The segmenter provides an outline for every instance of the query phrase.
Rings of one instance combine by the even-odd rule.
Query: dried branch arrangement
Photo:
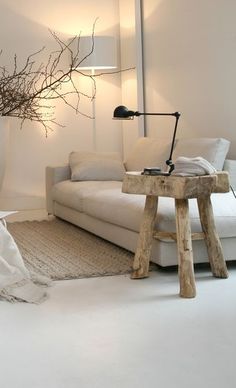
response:
[[[45,47],[28,56],[23,66],[19,68],[16,54],[12,71],[8,71],[5,66],[0,67],[0,115],[21,118],[21,128],[25,120],[29,120],[40,123],[44,128],[47,137],[48,131],[52,129],[53,124],[61,126],[55,119],[55,106],[51,105],[54,100],[60,100],[73,109],[77,113],[92,118],[79,110],[79,104],[82,96],[91,100],[95,98],[96,90],[96,77],[105,74],[113,74],[121,71],[117,71],[106,73],[101,73],[94,75],[89,75],[79,70],[78,67],[85,59],[93,53],[94,49],[94,38],[95,22],[92,29],[91,40],[91,45],[88,49],[88,53],[85,57],[81,58],[80,53],[80,36],[73,37],[69,42],[65,42],[58,37],[55,32],[49,31],[57,44],[58,49],[50,53],[45,63],[38,64],[38,57]],[[73,73],[79,73],[81,76],[90,78],[94,84],[93,91],[93,95],[81,92],[73,80]],[[65,69],[63,62],[64,58],[70,58],[68,67]]]

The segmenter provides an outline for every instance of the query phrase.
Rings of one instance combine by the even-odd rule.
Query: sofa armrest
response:
[[[236,190],[236,160],[232,160],[226,159],[224,165],[224,170],[229,172],[230,180],[230,185],[234,188],[232,189]]]
[[[69,165],[66,165],[62,166],[55,166],[57,167],[47,166],[46,169],[46,207],[48,214],[53,214],[53,202],[51,193],[52,189],[53,186],[57,183],[65,180],[69,180],[71,176],[71,171]]]

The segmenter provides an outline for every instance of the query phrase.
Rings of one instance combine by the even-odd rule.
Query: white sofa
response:
[[[76,167],[76,154],[70,156],[70,165],[46,168],[46,187],[47,209],[48,213],[67,221],[131,251],[135,252],[140,224],[146,196],[140,195],[133,195],[121,193],[123,172],[115,162],[114,167],[114,178],[112,174],[112,168],[107,160],[101,162],[101,153],[97,160],[92,158],[91,163],[91,153],[81,164],[84,154],[79,156],[78,163]],[[225,160],[229,146],[229,142],[223,139],[179,139],[176,144],[173,156],[173,161],[179,156],[193,157],[201,155],[219,170],[224,169],[229,172],[231,186],[236,188],[236,160]],[[224,255],[226,260],[236,260],[236,200],[232,191],[228,193],[211,195],[217,231],[223,247]],[[168,158],[169,143],[148,138],[140,138],[124,164],[127,171],[133,170],[138,171],[148,166],[163,166],[163,162]],[[175,242],[154,240],[152,254],[152,261],[162,266],[177,265],[177,251]],[[175,231],[175,217],[174,200],[170,198],[159,198],[159,202],[156,223],[156,228],[163,231]],[[195,263],[208,262],[204,240],[193,241],[193,251]],[[200,232],[201,228],[195,199],[190,199],[190,215],[192,232]],[[108,161],[114,160],[114,155],[109,155]],[[99,167],[102,172],[101,179],[99,175]]]

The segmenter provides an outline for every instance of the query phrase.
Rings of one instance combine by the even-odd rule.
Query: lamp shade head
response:
[[[117,67],[117,50],[115,38],[111,36],[81,36],[79,39],[79,55],[81,59],[81,64],[77,67],[82,70],[101,69],[113,69]]]
[[[134,111],[131,111],[126,107],[122,105],[121,105],[117,107],[116,107],[113,114],[113,119],[132,119],[134,117],[135,113]]]

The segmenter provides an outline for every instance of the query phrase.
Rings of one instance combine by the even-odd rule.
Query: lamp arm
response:
[[[166,162],[167,166],[169,166],[169,175],[174,169],[174,165],[172,162],[172,155],[174,147],[177,130],[178,122],[180,115],[180,113],[179,112],[169,113],[142,113],[137,111],[135,112],[130,111],[131,114],[132,112],[132,116],[150,115],[165,116],[174,116],[176,120],[175,123],[174,131],[172,139],[171,148],[169,158]]]
[[[175,139],[177,130],[178,122],[180,116],[180,112],[168,113],[157,112],[149,113],[136,111],[128,110],[128,108],[122,105],[119,105],[114,111],[113,118],[118,119],[133,119],[135,115],[136,116],[166,116],[174,116],[176,120],[175,121],[175,125],[172,140],[170,153],[169,158],[170,159],[166,160],[166,164],[169,168],[169,172],[165,174],[170,175],[174,169],[174,165],[172,162],[172,155],[174,147]]]
[[[152,115],[165,116],[176,116],[174,117],[180,116],[180,113],[179,112],[169,113],[150,113],[135,111],[137,112],[129,111],[129,113],[133,116],[149,115],[150,115],[154,116]]]
[[[152,113],[140,112],[136,111],[136,112],[131,111],[127,111],[133,116],[173,116],[178,117],[179,120],[180,113],[179,112],[169,113]]]
[[[174,147],[175,141],[177,130],[178,122],[180,115],[179,111],[174,113],[175,118],[176,118],[174,131],[172,140],[170,153],[169,158],[166,162],[166,163],[169,167],[169,172],[171,175],[171,173],[174,169],[174,165],[172,161],[172,155]]]

